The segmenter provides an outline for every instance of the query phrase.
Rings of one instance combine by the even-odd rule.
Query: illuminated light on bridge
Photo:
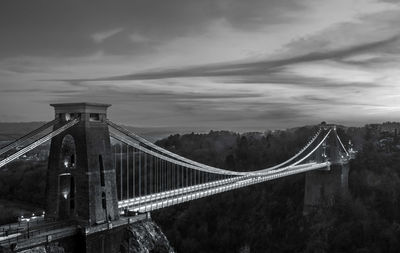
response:
[[[348,168],[344,167],[354,155],[353,149],[347,150],[338,136],[335,125],[322,125],[298,153],[278,165],[253,171],[233,171],[202,164],[166,150],[108,120],[106,116],[107,108],[111,105],[88,103],[74,103],[70,104],[54,104],[56,118],[52,121],[0,149],[0,155],[6,155],[0,161],[0,168],[31,151],[47,141],[51,141],[47,178],[47,203],[45,219],[41,219],[42,224],[37,229],[31,222],[32,218],[21,218],[20,221],[27,220],[28,225],[10,225],[7,234],[12,236],[0,237],[0,245],[16,245],[19,250],[48,242],[48,235],[59,240],[80,232],[86,236],[106,230],[112,230],[130,223],[132,219],[124,215],[144,213],[217,194],[280,178],[302,173],[306,173],[305,207],[315,205],[322,198],[320,189],[327,181],[335,177],[341,179],[335,183],[330,183],[325,194],[331,194],[343,187],[347,187],[347,178]],[[93,241],[84,241],[88,245],[87,252],[97,252],[97,246],[104,237],[100,237]],[[50,232],[62,229],[62,233]]]

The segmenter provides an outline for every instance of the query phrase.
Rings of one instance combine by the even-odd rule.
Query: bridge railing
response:
[[[47,238],[49,234],[54,238],[60,235],[65,234],[62,230],[61,232],[57,232],[54,230],[66,228],[71,226],[70,222],[56,222],[58,223],[47,224],[44,226],[37,228],[33,227],[19,228],[6,236],[2,236],[6,238],[1,240],[0,241],[0,246],[15,244],[22,242],[26,242],[28,239],[39,240],[42,238]],[[51,234],[48,232],[52,232]]]

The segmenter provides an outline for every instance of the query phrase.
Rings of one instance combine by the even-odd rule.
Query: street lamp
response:
[[[30,223],[29,225],[30,218],[27,218],[27,228],[28,238],[30,238]]]

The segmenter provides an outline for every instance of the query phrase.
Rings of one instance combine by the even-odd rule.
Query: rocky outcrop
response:
[[[120,249],[120,253],[174,253],[173,249],[170,245],[168,240],[159,227],[151,220],[144,220],[128,226],[125,231],[124,236]]]
[[[38,246],[40,247],[37,247],[30,249],[22,251],[21,253],[49,253],[45,250],[47,249],[43,246]]]
[[[7,248],[0,246],[0,253],[12,253],[12,251],[8,248]]]
[[[65,253],[64,249],[56,243],[51,244],[46,246],[39,246],[34,248],[21,251],[19,252],[22,253]],[[11,249],[5,248],[0,247],[0,253],[12,253],[13,251]]]

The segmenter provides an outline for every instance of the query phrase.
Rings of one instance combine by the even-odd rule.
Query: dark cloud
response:
[[[359,106],[363,107],[367,106],[372,107],[377,107],[381,106],[373,103],[363,103],[351,101],[349,101],[344,98],[333,97],[329,97],[323,96],[325,97],[320,97],[313,95],[303,95],[305,96],[300,96],[296,98],[296,102],[297,101],[303,104],[305,102],[309,104],[315,105],[319,105],[340,106]]]
[[[400,2],[397,0],[380,0],[383,2],[393,3],[396,4],[400,4]]]
[[[135,98],[143,98],[147,100],[152,99],[175,100],[173,101],[195,100],[224,99],[254,98],[262,96],[256,92],[252,91],[240,91],[242,92],[233,91],[226,93],[221,94],[211,93],[203,91],[188,91],[184,92],[178,91],[171,89],[171,91],[157,91],[146,89],[146,87],[135,87],[133,86],[126,89],[120,89],[112,85],[108,85],[94,86],[86,83],[82,81],[65,81],[66,84],[71,86],[75,88],[81,88],[76,92],[83,92],[83,90],[89,91],[95,91],[101,93],[105,93],[110,92],[121,95],[128,96],[132,99]],[[11,92],[16,91],[14,88],[9,90],[3,90],[5,91],[9,91]]]
[[[366,43],[341,49],[322,52],[315,52],[299,56],[279,60],[265,61],[259,61],[243,63],[236,63],[216,64],[176,69],[153,71],[118,76],[106,77],[94,79],[79,79],[73,81],[94,81],[139,80],[145,80],[188,77],[201,77],[205,76],[212,77],[237,76],[253,76],[268,73],[273,73],[279,71],[279,68],[285,66],[293,64],[331,59],[332,60],[337,60],[360,53],[381,48],[399,41],[399,35],[397,35],[392,37],[378,41]]]
[[[296,21],[300,16],[293,14],[306,8],[300,1],[292,0],[253,0],[250,2],[246,1],[228,0],[223,0],[218,2],[217,0],[220,11],[220,15],[233,25],[235,27],[246,30],[251,29],[255,29],[266,26],[264,24],[275,24],[290,23]]]
[[[132,94],[138,97],[149,97],[153,98],[162,97],[166,99],[186,101],[201,100],[205,100],[216,99],[220,100],[227,99],[250,98],[254,98],[262,96],[259,94],[250,92],[246,93],[236,93],[234,92],[226,94],[218,94],[196,93],[167,93],[143,91],[144,92],[133,91]]]
[[[4,89],[0,90],[3,93],[24,93],[29,92],[27,93],[38,92],[44,92],[44,90],[42,89]]]
[[[107,102],[113,104],[110,113],[114,120],[132,124],[159,125],[166,125],[171,126],[175,125],[207,127],[211,128],[225,128],[236,129],[242,126],[251,127],[262,127],[262,125],[273,126],[271,125],[286,124],[295,125],[295,122],[304,118],[309,118],[310,116],[298,103],[278,102],[270,97],[253,91],[244,91],[238,92],[234,90],[223,94],[217,94],[202,92],[184,92],[176,93],[167,91],[163,92],[157,91],[153,91],[137,88],[120,90],[111,86],[105,86],[101,85],[94,89],[90,89],[74,94],[73,101],[85,101],[90,98],[90,101],[99,102]],[[60,92],[57,96],[57,102],[71,101],[71,96]],[[56,100],[50,100],[50,104]],[[114,108],[117,112],[113,112]]]
[[[68,96],[75,95],[81,93],[81,91],[67,90],[62,90],[56,89],[58,90],[42,89],[35,88],[33,89],[1,89],[0,92],[5,93],[3,94],[10,93],[14,93],[18,94],[19,93],[23,94],[30,93],[46,94],[63,95],[70,95]]]
[[[285,122],[296,121],[302,118],[311,116],[307,112],[301,109],[297,104],[293,104],[280,102],[259,102],[225,101],[193,101],[174,105],[174,111],[187,117],[188,114],[201,120],[202,124],[212,122],[230,122],[237,125],[247,121],[249,122],[254,121],[264,122],[273,121],[287,121]],[[230,107],[241,108],[239,109],[231,110]],[[224,108],[220,108],[222,104]],[[263,111],[259,109],[263,107]]]
[[[7,0],[2,2],[0,10],[0,27],[2,42],[0,57],[23,55],[58,56],[79,56],[91,54],[100,50],[113,54],[126,54],[127,52],[141,54],[154,50],[155,46],[166,42],[177,37],[202,34],[207,26],[216,20],[224,20],[237,29],[255,29],[266,24],[289,22],[292,18],[284,15],[303,8],[296,0],[273,0],[267,1],[255,0],[250,3],[239,0],[170,0],[166,1],[156,0],[136,0],[126,1],[90,0],[86,1],[74,0],[63,1],[43,0],[28,1],[18,0]],[[116,28],[122,31],[101,43],[96,43],[90,35]],[[129,38],[133,34],[139,34],[147,39],[142,43],[134,42]]]
[[[359,88],[375,88],[380,86],[379,84],[370,82],[342,82],[333,80],[328,78],[316,77],[307,77],[296,74],[286,70],[283,67],[280,72],[275,72],[271,74],[263,75],[259,75],[231,77],[226,78],[222,82],[230,83],[234,83],[255,84],[259,83],[272,84],[279,84],[282,86],[292,86],[300,88],[327,89],[335,89],[348,87]]]

